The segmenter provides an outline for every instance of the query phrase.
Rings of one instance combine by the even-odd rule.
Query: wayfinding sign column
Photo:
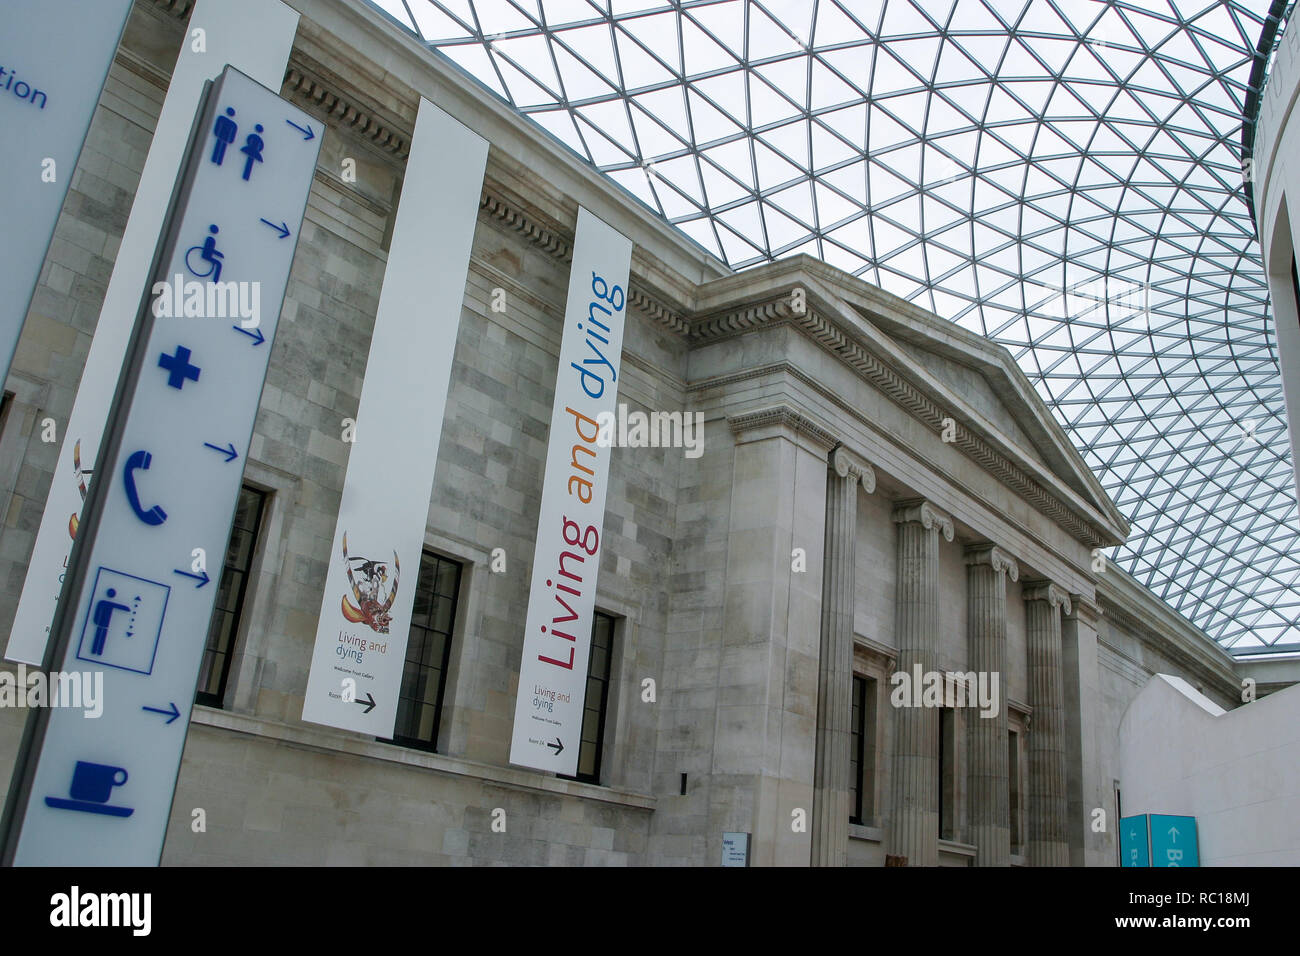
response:
[[[50,709],[37,712],[32,745],[21,757],[4,853],[17,864],[153,865],[159,861],[214,599],[279,313],[318,155],[322,129],[316,121],[229,66],[215,83],[203,108],[170,229],[133,343],[55,624],[54,666],[68,671],[103,668],[104,710],[100,719],[86,719],[78,709]]]

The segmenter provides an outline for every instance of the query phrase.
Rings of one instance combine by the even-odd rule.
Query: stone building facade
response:
[[[751,833],[751,865],[1114,865],[1122,786],[1114,759],[1123,710],[1154,672],[1177,674],[1228,709],[1237,704],[1238,678],[1222,649],[1104,559],[1129,528],[1007,351],[817,260],[796,256],[736,275],[369,7],[344,0],[287,0],[302,16],[281,93],[328,126],[244,476],[259,503],[222,679],[193,715],[163,859],[164,864],[717,864],[724,832]],[[355,416],[418,97],[425,96],[490,142],[445,420],[410,424],[443,430],[425,546],[456,586],[436,599],[448,635],[436,736],[410,747],[302,722],[302,702],[348,455],[340,423]],[[612,459],[597,607],[613,624],[595,779],[555,778],[507,762],[573,231],[579,203],[635,241],[619,400],[635,411],[703,412],[703,454],[691,458],[680,448],[617,448]],[[0,447],[0,634],[8,632],[58,455],[39,439],[41,421],[67,418],[171,70],[190,24],[187,0],[137,0],[81,158],[6,389]],[[25,713],[0,709],[0,769],[12,766]],[[928,705],[921,688],[936,674],[941,705]],[[206,811],[206,832],[191,828],[195,808]]]

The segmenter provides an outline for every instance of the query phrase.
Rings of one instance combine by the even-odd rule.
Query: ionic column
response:
[[[1008,749],[1008,725],[1005,693],[1007,628],[1006,579],[1018,580],[1018,567],[1015,561],[995,546],[984,544],[968,548],[966,553],[968,606],[968,667],[978,674],[997,675],[997,713],[991,716],[975,713],[968,716],[970,823],[970,838],[977,848],[975,866],[1010,866],[1010,823]]]
[[[919,667],[922,672],[936,671],[939,618],[939,535],[952,542],[954,535],[953,522],[925,500],[899,503],[892,518],[898,527],[896,606],[896,635],[899,652],[897,669],[910,675]],[[938,778],[939,770],[938,709],[921,706],[905,706],[894,709],[894,746],[888,855],[905,858],[908,866],[936,866],[938,862]]]
[[[846,866],[848,846],[848,822],[851,814],[852,782],[850,778],[856,527],[856,509],[859,481],[867,494],[875,490],[875,474],[869,465],[841,446],[830,455],[825,514],[824,566],[818,691],[812,859],[813,866]]]
[[[1064,716],[1061,607],[1070,614],[1071,606],[1068,594],[1054,584],[1041,582],[1024,588],[1022,592],[1026,605],[1026,623],[1029,702],[1032,709],[1032,722],[1028,738],[1029,775],[1027,801],[1029,816],[1028,859],[1032,866],[1069,866],[1067,767]]]

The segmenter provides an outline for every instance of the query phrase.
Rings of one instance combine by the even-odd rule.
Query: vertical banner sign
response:
[[[1150,834],[1151,866],[1156,867],[1199,867],[1198,840],[1196,818],[1191,816],[1150,814]]]
[[[597,584],[611,448],[597,425],[615,416],[632,242],[583,208],[579,209],[544,476],[509,762],[571,776],[576,772],[580,747],[587,669]]]
[[[487,142],[426,100],[421,99],[376,316],[328,570],[302,716],[307,721],[386,738],[394,733],[421,556],[488,148]]]
[[[55,620],[52,666],[65,672],[103,669],[103,716],[89,720],[76,709],[50,708],[36,714],[31,749],[24,753],[11,799],[6,851],[17,865],[153,865],[159,861],[217,588],[214,582],[228,540],[264,378],[323,133],[322,125],[236,70],[228,67],[212,88],[200,113],[177,205],[140,318],[106,434],[102,470],[91,493],[82,534]]]
[[[0,386],[4,382],[31,298],[88,129],[133,0],[5,0],[0,13],[4,26],[0,38],[0,169],[4,170],[5,188],[0,191],[0,222],[22,226],[0,230]]]
[[[262,84],[278,89],[282,82],[299,15],[278,0],[197,0],[156,127],[118,252],[70,416],[58,429],[61,449],[5,653],[8,660],[41,665],[52,620],[89,485],[97,468],[100,441],[134,322],[142,285],[147,280],[202,90],[228,62]],[[76,19],[58,14],[65,4],[36,0],[22,0],[20,7],[40,7],[62,34]],[[45,69],[77,76],[82,61],[70,50],[47,62]],[[0,48],[8,57],[8,12],[12,0],[0,0]],[[8,124],[0,141],[0,156],[11,138]],[[72,169],[59,162],[60,181],[71,177]],[[79,6],[107,8],[111,4],[88,0]],[[4,236],[21,236],[24,230],[7,229]],[[5,177],[13,177],[15,167],[5,167]],[[0,214],[0,222],[26,222],[6,217]]]

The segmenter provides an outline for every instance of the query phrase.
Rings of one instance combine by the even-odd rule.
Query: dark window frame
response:
[[[228,647],[222,652],[214,651],[212,645],[213,627],[220,609],[214,605],[204,646],[202,666],[209,654],[222,653],[221,673],[215,691],[196,690],[195,704],[222,709],[229,684],[229,677],[248,596],[249,584],[257,560],[271,493],[244,481],[240,487],[240,498],[246,491],[256,496],[258,504],[255,518],[249,528],[237,529],[232,517],[231,532],[223,552],[221,573],[215,581],[218,597],[229,566],[225,561],[230,549],[230,542],[237,530],[244,530],[252,535],[252,544],[249,548],[247,566],[234,569],[242,576],[233,606],[229,611],[233,618]]]
[[[601,681],[601,697],[592,772],[585,774],[581,772],[583,748],[588,742],[580,737],[579,746],[578,772],[573,775],[556,774],[561,778],[600,786],[610,697],[610,688],[613,682],[614,650],[620,619],[613,615],[596,610],[593,615],[592,629],[584,691],[583,723],[588,710],[587,701],[590,684],[593,678],[592,669],[597,628],[601,621],[608,621],[609,642],[606,651],[605,677]]]
[[[851,784],[853,796],[853,804],[849,821],[851,824],[862,825],[865,799],[864,784],[868,698],[867,689],[869,677],[855,673],[852,677],[852,706],[854,715],[851,720]]]
[[[448,626],[443,644],[433,724],[428,739],[397,733],[398,722],[401,718],[402,700],[400,686],[399,691],[398,717],[394,725],[394,735],[390,738],[375,738],[381,743],[438,754],[438,743],[443,721],[452,645],[455,638],[462,591],[465,581],[465,563],[426,547],[421,550],[420,567],[422,571],[426,559],[432,559],[436,562],[432,574],[434,581],[438,580],[440,565],[446,564],[456,568],[455,581],[451,589],[452,594],[442,594],[435,587],[430,596],[435,600],[440,597],[449,599],[452,603]],[[411,626],[408,630],[407,653],[412,649],[411,635],[418,626],[422,631],[437,632],[435,628],[415,624],[413,609]],[[410,658],[404,658],[403,673],[408,662]],[[417,588],[419,584],[420,573],[417,569]],[[419,666],[431,669],[428,664]],[[434,605],[430,604],[430,616]]]

